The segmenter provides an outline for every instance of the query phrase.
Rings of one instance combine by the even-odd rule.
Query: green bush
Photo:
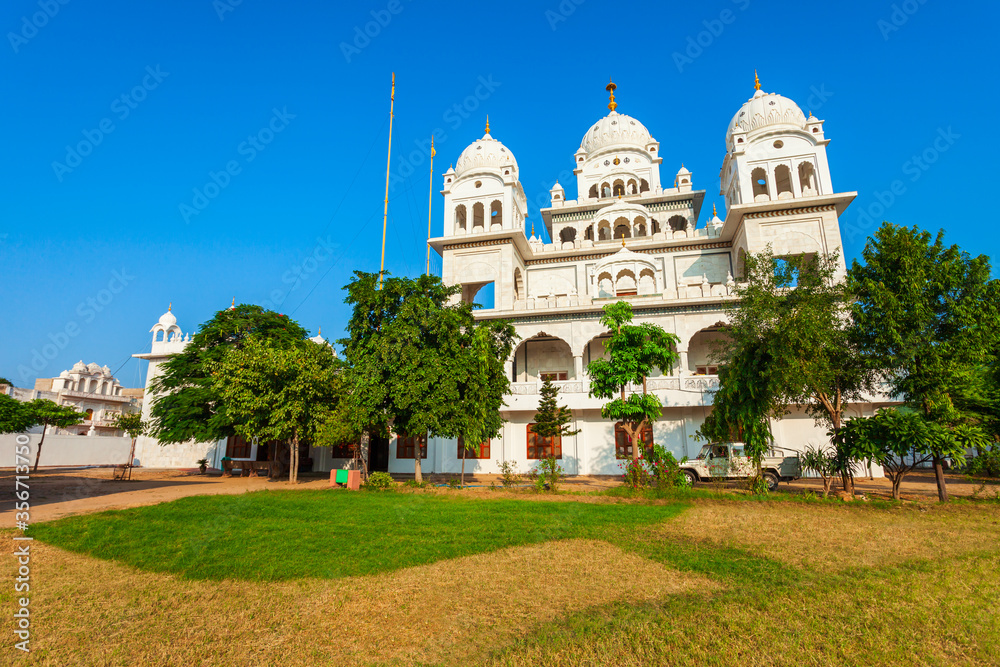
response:
[[[501,482],[504,488],[510,488],[515,486],[521,482],[522,477],[517,471],[517,464],[513,461],[497,461],[500,470],[501,478]]]
[[[965,473],[971,476],[982,477],[1000,477],[1000,445],[995,445],[988,450],[980,452],[977,456],[968,459],[964,469]]]
[[[368,489],[381,491],[389,489],[394,486],[394,482],[391,476],[385,472],[372,472],[369,476],[364,486]]]

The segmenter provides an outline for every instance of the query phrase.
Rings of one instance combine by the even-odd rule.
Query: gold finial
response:
[[[318,327],[318,333],[317,335],[321,337],[321,327],[322,326]]]
[[[534,224],[532,221],[531,228],[531,236],[534,237],[535,235],[535,229]]]
[[[610,96],[610,100],[608,106],[609,110],[613,112],[616,110],[617,104],[615,101],[614,91],[615,91],[617,87],[611,79],[609,83],[606,87],[607,92],[608,91]]]
[[[486,123],[485,130],[486,134],[490,134],[490,128],[488,115],[487,113],[486,119]]]
[[[755,71],[755,90],[759,91],[761,88],[759,79],[756,68]]]
[[[168,306],[168,312],[170,312],[172,308],[172,302],[170,302]]]
[[[716,205],[713,201],[713,217],[717,217],[717,214]]]
[[[625,248],[626,246],[625,236],[624,238],[623,236],[622,241],[622,247]]]
[[[231,306],[234,307],[235,307],[235,297],[233,297]]]

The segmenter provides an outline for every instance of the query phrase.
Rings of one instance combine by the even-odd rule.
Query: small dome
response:
[[[599,273],[601,269],[609,265],[616,264],[623,262],[633,262],[645,265],[655,270],[655,263],[650,256],[633,252],[624,245],[619,251],[603,259],[597,263],[594,270]]]
[[[505,167],[511,167],[515,179],[518,173],[518,165],[512,152],[503,144],[495,139],[487,132],[481,139],[469,145],[461,154],[456,164],[455,173],[458,178],[464,173],[476,170],[487,169],[500,171]]]
[[[655,142],[648,130],[641,122],[627,115],[613,111],[605,117],[599,120],[584,136],[581,142],[580,151],[590,154],[607,147],[631,147],[646,150],[647,145]]]
[[[550,191],[564,191],[564,187],[557,181],[556,182]]]
[[[167,312],[166,312],[159,318],[158,323],[165,328],[169,328],[172,326],[176,325],[177,319],[172,313],[169,307]]]
[[[757,90],[752,98],[746,102],[734,116],[727,131],[727,143],[731,143],[733,133],[737,131],[748,132],[770,126],[784,126],[797,129],[805,129],[806,117],[796,103],[785,97],[775,93],[766,93],[761,90]]]
[[[677,172],[677,176],[687,175],[691,175],[691,173],[682,163],[681,169]]]
[[[87,365],[87,370],[92,373],[101,373],[101,367],[97,364],[95,362],[91,362],[91,363]]]
[[[87,370],[87,366],[81,360],[74,364],[71,370],[75,372],[83,372]]]

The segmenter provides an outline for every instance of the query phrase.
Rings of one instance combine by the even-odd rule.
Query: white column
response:
[[[579,381],[585,380],[584,379],[583,358],[581,354],[580,356],[574,356],[574,367],[575,379]]]
[[[688,352],[685,348],[685,350],[679,350],[679,364],[678,375],[682,376],[690,374],[690,371],[688,365]]]

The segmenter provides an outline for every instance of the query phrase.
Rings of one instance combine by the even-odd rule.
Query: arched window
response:
[[[687,226],[687,220],[684,216],[676,215],[669,218],[668,223],[672,231],[676,232],[686,230]]]
[[[637,295],[637,285],[635,275],[631,270],[623,269],[618,274],[616,278],[615,289],[615,295],[620,297],[623,296],[632,296]]]
[[[649,191],[649,186],[648,182],[644,179],[641,179],[639,189],[640,193]]]
[[[92,421],[94,416],[94,410],[92,409],[87,409],[85,412],[85,420],[88,421]]]
[[[503,225],[502,208],[502,203],[498,200],[494,200],[491,205],[491,226],[497,224]]]
[[[753,185],[753,191],[754,201],[766,201],[770,199],[766,172],[763,168],[759,167],[752,170],[751,174],[751,178]]]
[[[632,195],[637,194],[638,188],[637,184],[635,179],[630,179],[627,184],[627,188],[628,194]]]
[[[455,207],[455,227],[456,231],[467,232],[467,210],[465,204],[461,204]]]
[[[485,208],[483,203],[478,202],[473,205],[473,223],[472,227],[474,232],[478,228],[485,229],[484,220],[484,214]]]
[[[777,192],[779,199],[785,192],[789,196],[793,196],[791,172],[787,165],[778,165],[775,169],[775,183]]]
[[[638,294],[641,295],[653,294],[656,290],[655,275],[651,269],[645,268],[640,273],[638,285]]]
[[[598,276],[598,297],[603,298],[609,298],[614,296],[614,284],[610,273],[604,272]]]
[[[624,196],[625,192],[625,188],[623,180],[615,180],[613,187],[613,196]]]
[[[601,196],[604,198],[608,198],[612,196],[611,186],[607,182],[603,182],[601,186]]]
[[[631,238],[630,228],[628,222],[621,219],[615,223],[614,234],[613,238],[616,239]]]
[[[524,287],[522,274],[519,268],[515,268],[514,273],[514,294],[515,300],[521,300],[524,296]]]
[[[801,191],[804,196],[811,196],[817,194],[817,190],[815,180],[815,172],[812,162],[803,162],[798,165],[798,171]]]
[[[631,459],[633,455],[632,444],[624,427],[623,422],[618,422],[615,427],[616,459]],[[653,442],[653,436],[651,424],[647,423],[637,438],[643,443],[643,455],[648,458],[652,452]]]
[[[595,184],[590,187],[589,192],[589,197],[593,199],[597,199],[599,197],[597,184]]]
[[[659,223],[656,219],[651,219],[651,230],[653,234],[659,233],[661,231]]]
[[[611,240],[612,236],[610,222],[606,220],[601,220],[598,225],[598,241],[604,241]]]
[[[646,222],[645,218],[641,216],[637,216],[633,222],[633,228],[634,230],[633,235],[636,237],[642,237],[646,236],[647,232],[646,227]]]
[[[165,341],[165,337],[166,335],[164,330],[161,329],[155,332],[154,339],[157,342],[161,342]]]
[[[592,241],[594,240],[594,228],[592,224],[585,229],[584,239]]]
[[[561,230],[559,234],[561,242],[565,243],[575,241],[577,232],[575,228],[568,227]]]

